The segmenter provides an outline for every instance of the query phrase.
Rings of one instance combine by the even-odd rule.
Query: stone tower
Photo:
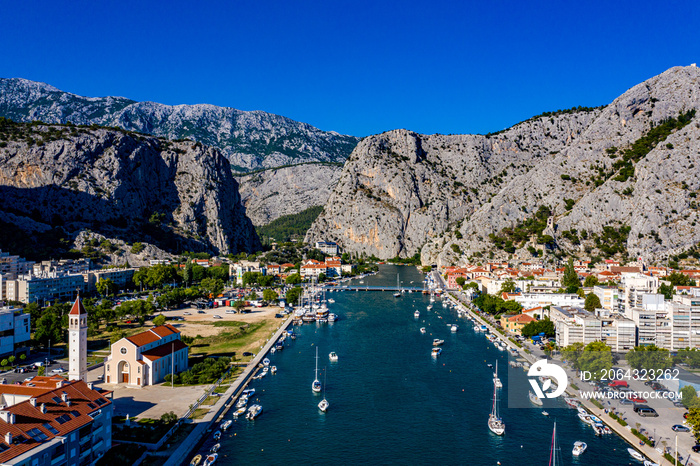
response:
[[[87,383],[87,313],[84,308],[78,294],[69,314],[69,364],[68,379],[72,381],[75,380],[82,380]]]

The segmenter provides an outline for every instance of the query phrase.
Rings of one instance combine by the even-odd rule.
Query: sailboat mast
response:
[[[556,423],[555,421],[554,426],[552,438],[552,443],[551,447],[550,454],[549,466],[556,466],[556,452],[555,454],[556,448]]]

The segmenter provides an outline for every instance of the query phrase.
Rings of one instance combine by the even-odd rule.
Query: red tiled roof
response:
[[[508,322],[519,323],[527,323],[532,322],[537,320],[530,316],[525,314],[519,314],[509,317],[505,318]]]
[[[80,315],[87,314],[84,308],[80,299],[80,297],[78,294],[69,314],[70,315]]]
[[[132,343],[139,347],[152,343],[174,333],[180,333],[179,330],[175,329],[171,324],[166,324],[126,338]]]
[[[42,394],[35,395],[36,406],[32,406],[29,400],[17,404],[5,409],[16,416],[13,424],[0,420],[0,439],[3,445],[10,447],[0,453],[0,463],[4,463],[42,444],[33,439],[27,432],[36,428],[48,438],[44,442],[58,436],[64,436],[91,422],[89,414],[110,405],[111,401],[98,391],[89,389],[86,383],[82,381],[72,381],[60,388],[50,389],[44,389]],[[5,437],[8,432],[16,439],[22,437],[27,440],[21,443],[10,445],[4,443]],[[69,397],[70,407],[64,401],[56,402],[54,398],[60,400],[64,393]],[[48,424],[59,433],[55,434],[45,428],[43,424]],[[56,420],[62,416],[67,417],[67,421],[61,424]],[[41,412],[42,403],[46,408],[46,413]],[[101,406],[95,401],[103,399]]]
[[[157,347],[142,353],[143,357],[153,361],[185,348],[188,346],[180,340],[175,340],[172,342],[165,343]]]

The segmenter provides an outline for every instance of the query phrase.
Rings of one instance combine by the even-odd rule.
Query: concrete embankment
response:
[[[293,319],[292,314],[270,339],[263,348],[250,362],[245,369],[201,420],[195,421],[196,425],[193,430],[166,462],[164,466],[176,466],[188,464],[194,450],[200,443],[207,432],[211,431],[228,411],[235,400],[245,388],[261,362],[290,325]]]

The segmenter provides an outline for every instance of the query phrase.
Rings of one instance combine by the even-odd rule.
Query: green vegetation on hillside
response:
[[[552,245],[554,241],[550,235],[541,235],[547,224],[547,219],[552,213],[550,208],[546,206],[540,206],[534,215],[517,224],[515,227],[502,229],[498,235],[490,234],[489,238],[498,249],[502,249],[509,253],[515,252],[515,249],[522,246],[532,235],[537,235],[538,239],[538,243]]]
[[[695,115],[695,108],[687,112],[679,114],[678,118],[670,118],[662,122],[657,126],[652,128],[648,132],[633,143],[631,147],[622,152],[622,159],[616,160],[613,164],[613,169],[619,170],[618,175],[612,179],[623,182],[634,176],[635,164],[644,157],[660,143],[666,139],[673,131],[680,129],[687,125]],[[612,152],[608,154],[614,158],[616,153]]]
[[[303,238],[310,227],[323,210],[323,206],[314,206],[295,214],[285,215],[274,220],[267,225],[256,227],[256,231],[261,240],[264,238],[271,238],[278,242],[284,242],[289,241],[292,237]]]

